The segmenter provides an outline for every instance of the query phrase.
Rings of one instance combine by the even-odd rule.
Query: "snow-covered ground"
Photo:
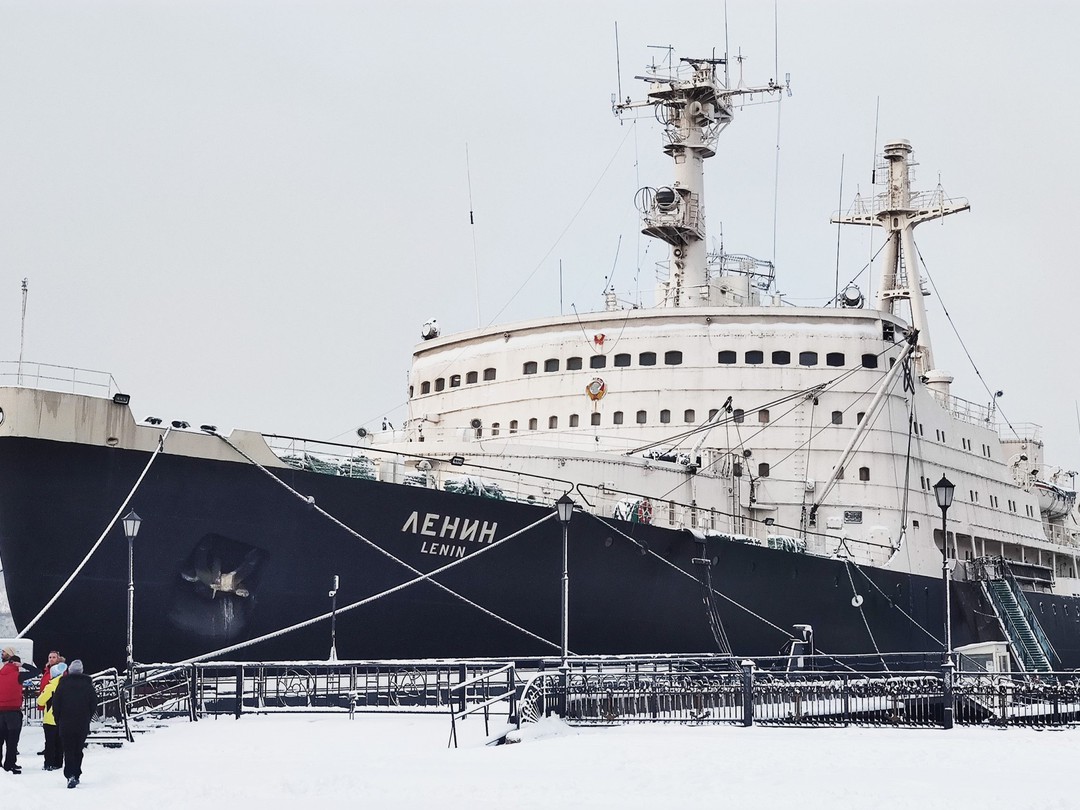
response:
[[[962,728],[951,730],[753,728],[671,725],[575,729],[551,719],[525,729],[519,744],[485,748],[483,720],[473,717],[459,727],[459,749],[448,749],[449,721],[447,716],[331,715],[295,714],[169,722],[117,750],[93,746],[86,752],[82,785],[70,791],[61,775],[40,770],[41,727],[27,727],[23,737],[20,776],[0,772],[4,805],[20,800],[27,806],[64,800],[66,807],[163,809],[201,807],[309,808],[314,805],[374,808],[639,808],[716,806],[834,808],[1073,808],[1080,807],[1075,771],[1080,729],[1053,730]]]

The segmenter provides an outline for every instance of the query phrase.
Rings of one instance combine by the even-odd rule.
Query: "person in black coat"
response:
[[[90,722],[98,707],[98,701],[92,680],[84,671],[82,660],[75,659],[70,665],[57,687],[52,700],[52,706],[65,756],[64,774],[68,779],[68,788],[75,788],[80,780],[84,745],[89,732]]]

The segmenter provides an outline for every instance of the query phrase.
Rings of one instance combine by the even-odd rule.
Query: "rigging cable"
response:
[[[949,312],[939,291],[936,286],[917,245],[916,250],[918,258],[933,289],[934,294],[938,296],[943,311],[962,349],[977,377],[987,393],[991,398],[996,399],[993,392],[986,382],[974,361]],[[1017,439],[1022,438],[998,405],[997,410]]]
[[[75,578],[84,568],[116,523],[138,489],[155,461],[164,450],[164,441],[171,431],[173,426],[168,426],[158,438],[158,442],[147,463],[133,486],[97,540],[71,574],[58,590],[33,619],[16,634],[15,638],[23,638],[52,606],[64,592]]]
[[[348,533],[407,570],[420,576],[374,597],[370,597],[343,609],[339,607],[338,612],[354,608],[399,590],[404,586],[427,580],[448,594],[479,610],[490,617],[543,643],[558,649],[559,645],[540,636],[483,607],[431,578],[461,563],[474,558],[490,549],[531,529],[548,519],[555,513],[530,525],[446,566],[425,574],[395,556],[327,512],[254,459],[226,437],[217,432],[213,433],[240,455],[299,500]],[[299,624],[280,632],[272,634],[229,648],[206,654],[203,658],[223,653],[297,629],[330,617],[329,613],[319,617]]]

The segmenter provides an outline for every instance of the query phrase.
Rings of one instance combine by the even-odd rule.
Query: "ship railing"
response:
[[[702,504],[655,497],[646,493],[620,489],[613,484],[587,484],[483,464],[462,456],[411,454],[374,447],[339,444],[269,434],[263,436],[274,453],[289,466],[324,474],[401,484],[553,508],[556,500],[568,491],[584,510],[601,518],[709,533],[725,533],[737,541],[791,550],[784,527],[770,527],[764,520],[754,521]],[[885,565],[894,553],[893,547],[825,532],[809,532],[802,551],[818,556],[849,559],[860,565]]]
[[[373,448],[313,441],[274,435],[263,435],[273,452],[284,462],[297,468],[325,474],[393,483],[539,505],[552,506],[559,497],[573,487],[572,482],[547,476],[487,466],[472,462],[461,456],[412,454]]]
[[[1042,442],[1042,426],[1034,423],[997,423],[996,427],[1002,441]]]
[[[976,425],[984,427],[993,426],[993,411],[991,406],[977,403],[950,395],[948,399],[948,409],[955,418]]]
[[[42,390],[110,398],[120,390],[113,376],[107,372],[25,361],[0,361],[0,385],[32,388]]]

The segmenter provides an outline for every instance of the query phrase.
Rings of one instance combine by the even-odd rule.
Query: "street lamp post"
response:
[[[942,665],[944,680],[944,727],[948,729],[953,727],[952,682],[953,669],[951,627],[951,606],[948,558],[947,512],[953,501],[955,486],[943,475],[940,481],[933,486],[937,503],[942,513],[942,575],[944,595],[944,652]]]
[[[561,591],[561,662],[560,666],[561,680],[561,698],[560,702],[563,716],[565,716],[565,704],[568,686],[569,667],[568,662],[568,526],[572,516],[575,504],[568,494],[564,493],[556,503],[557,516],[562,529],[562,568]]]
[[[127,675],[128,683],[131,684],[133,665],[133,616],[134,594],[133,563],[133,543],[140,530],[142,519],[131,509],[122,519],[122,525],[128,544],[128,568],[126,658]]]
[[[339,575],[333,575],[332,587],[328,594],[332,601],[331,624],[331,644],[329,660],[333,661],[337,661],[336,642],[336,598],[339,587]]]

